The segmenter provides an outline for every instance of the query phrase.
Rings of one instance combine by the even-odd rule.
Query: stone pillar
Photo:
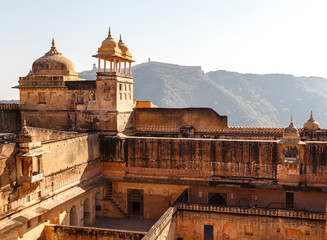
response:
[[[101,64],[100,59],[101,58],[98,58],[98,71],[99,73],[101,69],[100,62]]]
[[[104,60],[104,72],[106,72],[106,60]]]
[[[117,66],[116,59],[114,59],[114,72],[117,72]]]
[[[110,72],[114,72],[112,70],[112,61],[110,61]]]
[[[121,60],[119,60],[119,73],[121,73]]]
[[[124,61],[124,74],[126,74],[126,61]]]
[[[131,62],[129,62],[129,75],[131,75]]]

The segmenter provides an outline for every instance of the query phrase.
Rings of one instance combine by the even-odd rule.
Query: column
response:
[[[114,72],[112,70],[112,61],[110,61],[110,72]]]
[[[129,75],[131,75],[131,62],[129,62]]]
[[[126,60],[124,63],[124,74],[126,74]]]
[[[106,60],[104,60],[104,72],[106,72]]]
[[[114,60],[114,72],[117,72],[117,68],[116,57]]]
[[[101,69],[100,64],[100,58],[98,58],[98,71],[99,73]]]
[[[119,73],[121,73],[121,60],[119,60]]]

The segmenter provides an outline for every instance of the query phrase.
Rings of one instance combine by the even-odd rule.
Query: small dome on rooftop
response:
[[[114,53],[119,52],[120,54],[120,48],[119,48],[117,43],[111,35],[111,31],[109,27],[109,30],[108,37],[103,41],[100,49],[99,50],[101,49],[101,51],[112,51]]]
[[[317,122],[313,119],[313,115],[312,110],[310,114],[310,118],[305,124],[304,122],[303,128],[306,130],[318,130],[320,127],[318,122]]]

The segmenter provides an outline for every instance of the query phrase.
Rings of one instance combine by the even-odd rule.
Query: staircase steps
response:
[[[110,182],[106,184],[105,192],[104,196],[104,200],[109,200],[115,207],[124,217],[128,217],[128,216],[123,210],[115,201],[113,198],[113,191],[112,182]]]

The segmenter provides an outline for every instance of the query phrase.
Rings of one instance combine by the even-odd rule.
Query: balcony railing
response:
[[[294,218],[300,219],[317,220],[321,220],[325,221],[326,213],[315,212],[303,211],[290,210],[282,209],[276,209],[254,208],[231,207],[225,206],[217,206],[202,204],[195,204],[179,203],[177,207],[179,211],[180,210],[196,211],[205,212],[225,213],[230,214],[250,215],[265,216],[273,217]]]
[[[31,176],[21,176],[21,180],[22,182],[31,183],[42,180],[44,177],[44,172]]]

